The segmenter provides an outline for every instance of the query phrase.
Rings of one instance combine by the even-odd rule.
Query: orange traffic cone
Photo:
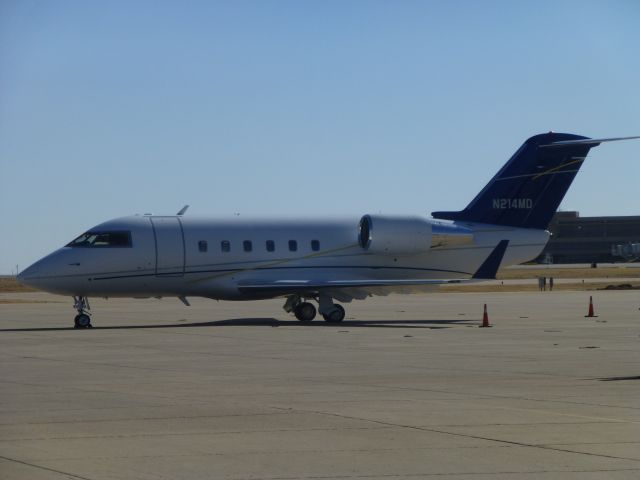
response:
[[[480,328],[485,328],[492,327],[492,326],[489,322],[489,320],[487,310],[487,306],[488,305],[484,304],[484,310],[482,323],[480,326]]]
[[[592,317],[596,317],[598,316],[594,314],[594,310],[592,296],[590,296],[588,311],[588,314],[584,317],[587,318]]]

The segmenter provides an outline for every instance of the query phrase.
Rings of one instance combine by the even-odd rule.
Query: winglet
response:
[[[496,275],[508,246],[509,240],[501,240],[471,278],[475,279],[495,279]]]
[[[189,207],[189,205],[185,205],[176,215],[178,216],[182,216],[186,212]]]

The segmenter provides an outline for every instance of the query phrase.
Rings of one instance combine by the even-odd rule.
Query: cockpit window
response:
[[[110,232],[94,231],[90,231],[81,235],[68,244],[67,247],[132,247],[131,234],[129,231],[114,231]]]

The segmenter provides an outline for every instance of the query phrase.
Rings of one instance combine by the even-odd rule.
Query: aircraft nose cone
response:
[[[55,285],[57,272],[59,269],[59,261],[55,252],[37,261],[18,274],[17,279],[20,283],[39,290],[50,291],[50,287]]]
[[[69,275],[69,273],[77,273],[76,271],[70,272],[70,259],[66,251],[61,249],[55,251],[39,260],[24,270],[17,276],[17,280],[23,284],[38,290],[56,294],[64,294],[75,293],[78,288],[78,282],[83,283],[79,279]]]
[[[36,276],[36,271],[32,265],[19,273],[16,278],[19,283],[29,286],[34,286],[31,284],[31,280]]]

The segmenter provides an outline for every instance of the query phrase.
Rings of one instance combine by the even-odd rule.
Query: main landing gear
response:
[[[316,314],[316,309],[314,305],[309,302],[300,302],[293,310],[294,314],[299,321],[303,322],[307,322],[311,321],[315,318]]]
[[[320,295],[314,299],[318,302],[319,308],[317,309],[312,303],[305,301],[298,295],[289,296],[283,308],[288,312],[293,312],[297,319],[302,322],[310,322],[315,318],[317,311],[320,313],[326,322],[333,323],[338,323],[343,321],[345,317],[345,310],[340,304],[334,304],[331,297],[326,295]]]
[[[81,328],[92,328],[91,321],[90,304],[89,306],[88,298],[83,296],[74,296],[74,307],[78,313],[74,319],[74,328],[78,329]]]

